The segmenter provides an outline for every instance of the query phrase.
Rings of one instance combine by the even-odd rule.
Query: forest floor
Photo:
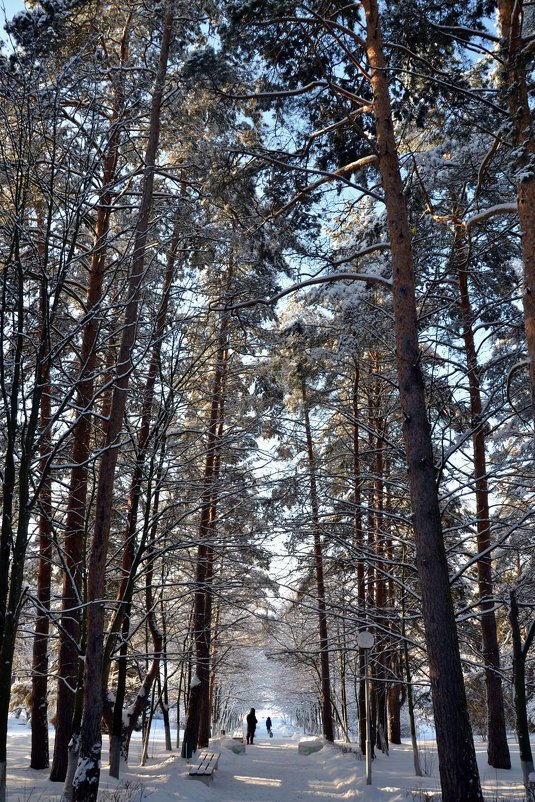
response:
[[[412,751],[408,742],[392,747],[388,756],[379,753],[372,764],[372,785],[366,785],[365,761],[355,753],[342,751],[341,746],[326,745],[321,751],[308,755],[298,754],[299,733],[290,734],[287,728],[274,726],[274,739],[259,736],[253,746],[247,746],[245,754],[235,754],[223,747],[218,769],[210,786],[188,776],[187,761],[181,758],[178,751],[166,752],[160,729],[151,740],[146,766],[138,766],[141,750],[141,740],[137,735],[132,744],[129,767],[118,782],[107,775],[104,752],[99,798],[103,802],[333,802],[359,800],[370,802],[436,802],[440,801],[436,749],[433,741],[420,742],[420,754],[425,777],[414,777]],[[9,802],[59,802],[62,785],[48,781],[48,770],[38,771],[29,768],[30,748],[30,726],[13,719],[9,732],[7,785]],[[494,770],[486,764],[486,743],[476,742],[481,779],[486,802],[516,802],[524,799],[517,745],[512,739],[510,743],[513,767],[510,771]]]

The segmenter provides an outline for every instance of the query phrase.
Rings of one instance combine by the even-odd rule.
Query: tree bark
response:
[[[217,503],[216,483],[220,467],[220,453],[228,354],[229,317],[226,312],[221,317],[211,395],[210,413],[208,422],[206,456],[204,468],[196,568],[193,622],[193,634],[195,646],[195,681],[191,684],[190,689],[182,749],[182,757],[187,757],[200,746],[208,746],[210,715],[209,705],[210,683],[211,596],[210,584],[214,557],[212,544],[214,519]],[[227,278],[227,289],[230,289],[233,277],[233,257],[231,256]]]
[[[510,606],[509,619],[511,626],[513,646],[513,687],[517,735],[519,746],[520,760],[524,784],[528,795],[533,789],[533,782],[530,778],[534,771],[534,763],[530,740],[530,732],[527,711],[526,678],[526,658],[528,651],[535,636],[535,622],[532,623],[524,644],[522,644],[518,605],[515,591],[510,592]]]
[[[388,707],[388,730],[390,743],[401,744],[401,711],[407,695],[403,678],[403,671],[402,664],[403,660],[401,648],[393,645],[393,638],[391,637],[388,664],[389,675],[393,680],[387,689]],[[392,572],[389,568],[387,584],[387,606],[391,613],[399,605],[396,596],[396,585]],[[385,533],[385,553],[389,566],[393,566],[395,558],[390,527],[388,524]],[[385,458],[385,477],[387,481],[386,494],[386,506],[388,510],[392,510],[390,460]],[[391,632],[395,631],[398,636],[399,630],[391,615],[387,626]]]
[[[48,644],[52,567],[52,512],[51,481],[49,465],[51,443],[50,430],[52,414],[50,376],[49,343],[44,354],[45,364],[43,370],[43,386],[41,400],[40,425],[41,432],[40,455],[39,530],[39,556],[37,590],[37,603],[32,664],[31,735],[31,754],[30,765],[32,769],[43,769],[49,767],[48,704],[47,699],[48,677]],[[46,286],[42,286],[41,293],[46,292]],[[41,302],[42,309],[45,303],[44,298]],[[43,336],[48,337],[45,329]]]
[[[214,551],[213,546],[209,545],[207,551],[205,582],[205,605],[204,616],[206,624],[205,629],[205,635],[207,658],[210,665],[208,673],[208,680],[201,689],[198,740],[198,745],[202,748],[208,746],[211,735],[211,707],[210,703],[211,671],[212,621],[212,588],[214,564]],[[210,522],[210,527],[212,531],[211,538],[214,537],[216,511],[217,507],[217,499],[213,497],[213,503]],[[214,475],[214,483],[216,483],[219,472],[217,468]]]
[[[89,410],[94,400],[94,374],[98,363],[97,340],[100,327],[99,309],[107,260],[107,242],[113,205],[111,186],[116,173],[121,131],[120,119],[124,104],[124,88],[121,80],[116,87],[109,139],[103,161],[102,186],[96,218],[94,243],[90,266],[86,303],[86,321],[83,328],[80,356],[79,381],[76,392],[76,408],[81,411],[73,429],[72,467],[70,476],[63,551],[64,566],[59,644],[56,719],[56,732],[50,777],[52,781],[65,781],[69,759],[72,754],[69,744],[73,732],[76,686],[79,674],[83,568],[85,548],[85,534],[91,430],[92,426]],[[121,63],[125,62],[128,52],[129,25],[126,24],[121,43]]]
[[[405,635],[405,627],[404,602],[402,602],[402,626],[403,648],[403,663],[406,675],[407,693],[407,701],[409,720],[409,724],[412,748],[414,770],[416,776],[422,776],[423,774],[420,761],[416,730],[413,691],[411,672],[407,639]]]
[[[359,615],[364,621],[366,614],[366,590],[364,544],[364,535],[362,519],[362,477],[361,473],[360,450],[359,404],[360,382],[360,366],[357,358],[354,358],[354,368],[352,398],[353,432],[353,486],[355,546],[357,558],[357,594]],[[366,707],[364,674],[365,670],[365,661],[363,649],[358,649],[358,674],[360,678],[357,697],[359,742],[362,754],[366,752]]]
[[[319,634],[321,690],[321,702],[323,735],[327,741],[334,742],[333,712],[332,714],[329,656],[329,646],[323,561],[323,547],[320,526],[316,462],[313,444],[305,379],[301,371],[301,396],[302,400],[309,473],[310,495],[314,545],[314,565],[316,581],[318,625]]]
[[[209,708],[211,716],[212,724],[220,723],[220,708],[219,699],[217,678],[218,676],[218,638],[221,615],[221,601],[218,599],[216,607],[214,622],[212,628],[212,635],[211,642],[212,646],[211,655],[211,670],[210,681],[209,704]]]
[[[422,610],[429,665],[443,802],[483,802],[470,723],[468,714],[446,556],[442,533],[431,436],[427,414],[418,338],[414,270],[410,228],[394,134],[386,65],[377,0],[364,0],[367,33],[366,48],[373,91],[377,146],[391,247],[393,278],[393,301],[398,379],[413,517],[416,557],[422,592]]]
[[[388,689],[388,734],[390,742],[397,745],[401,744],[401,709],[406,699],[405,688],[402,682],[393,682]]]
[[[145,607],[148,627],[152,641],[152,652],[153,656],[135,700],[126,718],[121,715],[121,730],[114,729],[112,734],[113,754],[113,766],[110,764],[110,775],[115,777],[119,776],[119,765],[121,761],[127,766],[130,742],[133,731],[139,719],[146,711],[147,701],[153,691],[156,678],[158,677],[163,647],[163,635],[158,625],[156,617],[153,584],[155,560],[157,556],[155,547],[156,535],[158,524],[159,491],[157,490],[154,501],[152,526],[149,522],[150,509],[147,508],[145,527],[150,529],[150,536],[148,541],[145,577]],[[122,704],[115,708],[122,712]],[[151,720],[154,710],[154,705],[151,709]],[[115,725],[118,716],[113,716]]]
[[[384,422],[381,406],[382,402],[379,384],[380,354],[373,354],[375,378],[372,386],[373,400],[373,417],[370,421],[370,430],[373,434],[374,460],[374,506],[373,521],[375,548],[375,619],[378,626],[374,649],[375,660],[374,671],[376,680],[374,689],[376,717],[375,735],[376,739],[376,746],[384,752],[388,752],[387,682],[388,642],[385,634],[388,629],[388,623],[385,619],[384,612],[387,596],[384,560],[385,555],[384,518]]]
[[[501,37],[504,45],[500,54],[503,59],[500,82],[505,90],[507,104],[509,108],[513,142],[517,156],[517,201],[520,226],[524,272],[524,292],[523,297],[524,319],[530,368],[532,414],[535,421],[535,173],[533,166],[535,155],[535,140],[533,136],[532,110],[530,106],[529,91],[532,52],[529,46],[529,35],[533,36],[533,31],[523,30],[525,3],[514,0],[498,0],[498,20]]]
[[[52,566],[52,533],[51,516],[52,512],[51,487],[48,462],[50,443],[49,435],[45,433],[42,437],[41,454],[41,482],[39,522],[39,559],[37,593],[37,608],[33,649],[32,674],[31,752],[30,765],[32,769],[40,769],[49,768],[48,706],[47,699],[48,675],[48,643]],[[46,383],[41,401],[41,428],[46,431],[51,421],[51,408],[50,385]]]
[[[174,5],[169,3],[165,10],[159,60],[152,98],[147,147],[145,154],[141,203],[134,241],[134,250],[128,288],[128,300],[124,316],[120,348],[104,450],[101,460],[98,478],[94,527],[89,560],[88,581],[87,645],[84,678],[84,706],[78,767],[74,782],[74,802],[96,802],[100,775],[102,695],[102,673],[104,614],[105,573],[113,499],[115,469],[132,364],[132,353],[135,342],[140,300],[140,291],[144,272],[145,254],[152,204],[156,157],[160,134],[160,119],[166,73],[173,31]]]
[[[139,505],[142,491],[143,477],[150,438],[155,386],[159,368],[163,338],[167,322],[170,291],[174,274],[179,234],[176,220],[162,288],[162,298],[156,320],[153,347],[143,394],[141,418],[138,438],[136,463],[130,484],[127,521],[125,529],[123,555],[121,569],[121,581],[117,597],[118,608],[111,625],[104,656],[103,691],[105,695],[113,649],[117,639],[119,626],[121,630],[121,644],[117,684],[110,734],[110,775],[119,778],[121,756],[127,761],[128,749],[124,744],[125,738],[130,739],[130,726],[124,723],[123,708],[126,688],[128,644],[132,595],[134,591],[135,579],[143,551],[146,538],[142,537],[136,549],[136,533]]]
[[[35,499],[31,492],[31,474],[40,416],[41,399],[47,376],[51,317],[48,294],[47,257],[43,258],[40,278],[40,309],[41,331],[27,330],[28,311],[25,304],[26,285],[28,278],[23,268],[19,227],[17,226],[10,260],[3,266],[1,287],[0,324],[4,324],[3,311],[6,307],[6,297],[14,298],[16,329],[10,358],[14,364],[11,382],[7,379],[4,367],[4,343],[2,338],[0,357],[0,387],[6,421],[4,463],[2,479],[2,521],[0,531],[0,802],[5,802],[7,773],[7,736],[11,679],[19,616],[22,605],[25,562],[31,517]],[[33,333],[37,340],[31,366],[25,364],[25,346]],[[32,388],[28,399],[24,399],[26,377],[32,374]],[[19,427],[19,417],[25,400],[28,405],[24,410],[23,422]],[[46,224],[49,231],[50,217]]]
[[[159,703],[162,714],[165,738],[165,747],[166,751],[172,751],[172,747],[171,728],[169,710],[169,695],[167,669],[167,639],[165,621],[165,614],[162,608],[162,620],[163,624],[162,628],[163,638],[163,658],[162,662],[163,668],[163,684],[159,674],[158,679]]]
[[[469,259],[468,246],[462,227],[456,226],[454,242],[454,251],[460,297],[460,303],[469,386],[476,506],[477,549],[482,556],[477,560],[478,588],[481,611],[481,628],[488,716],[487,745],[488,764],[496,768],[511,769],[511,763],[507,739],[496,618],[494,609],[492,565],[491,553],[487,553],[491,544],[489,493],[487,475],[485,437],[477,354],[473,330],[473,316],[470,299],[468,280]]]
[[[344,741],[350,742],[349,731],[348,703],[347,686],[347,672],[348,656],[347,631],[346,627],[347,611],[345,595],[345,589],[342,590],[341,618],[337,625],[339,646],[339,671],[340,693],[340,725]],[[342,579],[345,588],[345,572],[342,572]]]

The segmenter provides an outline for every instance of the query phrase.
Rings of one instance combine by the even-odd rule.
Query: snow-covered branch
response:
[[[500,43],[500,37],[492,34],[487,31],[478,30],[463,26],[452,26],[435,24],[429,21],[430,26],[436,30],[446,33],[451,33],[460,38],[465,39],[469,39],[473,37],[482,38],[495,43]]]
[[[466,571],[478,562],[492,553],[495,549],[499,547],[521,526],[533,515],[531,508],[517,521],[507,528],[505,532],[497,540],[493,542],[486,548],[474,555],[458,570],[450,577],[450,584],[454,584]]]
[[[509,203],[497,204],[481,211],[473,215],[466,220],[465,220],[464,224],[467,229],[471,228],[474,225],[480,224],[490,218],[497,216],[509,214],[516,214],[518,210],[516,202],[511,202]]]
[[[388,289],[392,289],[392,280],[379,276],[371,274],[363,274],[347,272],[340,272],[317,277],[293,284],[270,298],[255,298],[236,304],[221,306],[210,306],[211,311],[218,311],[227,310],[234,311],[259,305],[271,306],[275,304],[284,297],[307,287],[340,281],[358,281],[382,286]],[[372,248],[367,248],[365,252],[370,253]],[[384,247],[384,243],[380,243],[381,249]]]
[[[292,198],[282,207],[277,210],[277,216],[286,211],[309,193],[326,183],[342,177],[346,173],[377,163],[378,159],[376,155],[372,154],[350,163],[334,171],[327,174],[303,188],[299,193]]]
[[[284,98],[298,96],[307,93],[314,89],[323,89],[328,88],[329,84],[326,80],[315,80],[294,89],[276,90],[266,90],[258,92],[244,93],[240,93],[220,92],[226,97],[233,100],[256,100]]]

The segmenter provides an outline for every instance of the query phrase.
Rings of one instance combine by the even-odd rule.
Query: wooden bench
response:
[[[190,777],[199,779],[208,784],[212,782],[214,772],[217,768],[220,755],[218,752],[201,751],[195,759],[195,763],[190,763],[188,773]]]

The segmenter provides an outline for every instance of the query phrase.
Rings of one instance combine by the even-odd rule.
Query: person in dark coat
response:
[[[272,726],[272,722],[270,717],[268,716],[266,720],[266,728],[269,736],[270,735],[271,735]]]
[[[253,744],[254,735],[255,735],[256,726],[258,722],[255,716],[255,708],[251,708],[250,711],[246,717],[247,727],[247,734],[246,738],[247,744]]]

